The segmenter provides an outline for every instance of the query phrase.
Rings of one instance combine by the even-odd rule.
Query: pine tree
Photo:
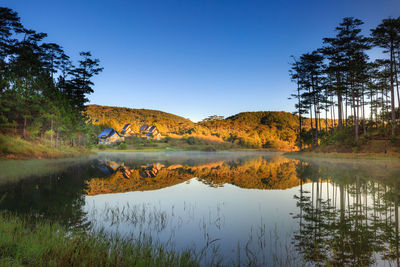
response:
[[[395,96],[394,94],[395,66],[396,62],[395,57],[395,47],[399,42],[400,38],[400,34],[399,19],[394,19],[390,18],[388,19],[384,19],[382,23],[378,25],[375,29],[371,30],[375,45],[376,45],[384,49],[384,53],[389,53],[390,70],[390,90],[391,112],[392,132],[392,136],[395,136],[396,126]]]

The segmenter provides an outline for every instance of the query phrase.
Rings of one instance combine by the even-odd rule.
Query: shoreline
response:
[[[55,149],[53,154],[30,155],[22,154],[0,154],[0,161],[11,160],[43,160],[62,159],[75,158],[88,155],[95,155],[99,153],[121,153],[138,152],[142,153],[159,152],[200,152],[209,153],[232,152],[256,152],[275,153],[279,153],[283,154],[286,151],[276,151],[260,149],[243,149],[221,150],[212,150],[190,149],[171,149],[159,148],[161,149],[153,148],[147,149],[126,149],[122,150],[118,149],[104,149],[106,150],[94,149],[86,150],[79,152],[80,151],[72,152],[65,152]]]
[[[53,148],[50,153],[34,154],[27,155],[26,153],[16,154],[18,153],[0,154],[0,161],[7,160],[42,160],[61,159],[74,158],[82,156],[100,153],[109,153],[150,152],[206,152],[210,153],[217,152],[264,152],[279,153],[283,156],[298,156],[308,158],[320,158],[318,157],[326,158],[349,159],[358,159],[381,160],[400,160],[400,153],[383,153],[365,152],[361,153],[341,152],[317,152],[283,151],[278,151],[262,149],[245,149],[211,150],[194,149],[166,148],[131,149],[107,149],[103,150],[99,149],[86,149],[71,151],[65,151]]]
[[[308,158],[323,158],[346,159],[358,159],[379,160],[400,160],[400,153],[396,153],[392,152],[388,153],[383,153],[365,152],[361,153],[341,152],[305,152],[296,151],[292,152],[287,152],[282,155],[285,156],[298,156]]]

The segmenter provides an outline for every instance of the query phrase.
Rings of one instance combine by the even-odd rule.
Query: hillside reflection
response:
[[[175,185],[196,177],[200,181],[212,187],[219,187],[225,184],[231,184],[242,188],[257,189],[284,189],[293,187],[301,184],[297,176],[296,167],[299,161],[282,157],[267,158],[261,156],[248,159],[226,160],[221,160],[198,164],[162,164],[158,162],[142,165],[128,164],[111,160],[99,161],[97,168],[106,176],[100,177],[93,177],[87,181],[87,189],[86,194],[91,195],[136,191],[142,191],[159,189]]]
[[[371,164],[370,161],[354,164],[338,161],[334,162],[316,162],[308,163],[300,162],[297,168],[301,183],[299,193],[294,196],[297,201],[298,212],[294,217],[298,224],[298,228],[293,237],[293,242],[297,250],[303,257],[305,261],[317,265],[348,266],[363,266],[381,264],[388,261],[392,265],[399,266],[400,253],[399,248],[399,228],[400,170],[398,164],[388,163]],[[304,184],[306,180],[311,182],[306,188]]]
[[[174,241],[185,247],[187,241],[199,242],[200,249],[203,245],[199,236],[206,232],[211,240],[218,239],[222,250],[230,256],[232,245],[239,241],[247,246],[255,256],[268,262],[272,254],[264,255],[269,247],[265,244],[259,248],[258,238],[247,244],[250,229],[261,229],[264,237],[276,232],[278,238],[290,240],[290,255],[312,265],[351,266],[379,265],[400,266],[399,206],[400,196],[400,164],[394,161],[370,161],[292,159],[274,154],[209,153],[127,154],[104,154],[69,164],[62,162],[43,162],[40,172],[33,169],[31,177],[24,177],[33,163],[21,161],[0,165],[0,174],[7,166],[18,182],[0,185],[0,210],[7,210],[20,215],[32,214],[36,217],[58,222],[73,228],[88,229],[98,224],[122,233],[139,229],[146,232],[150,226],[168,225],[153,231],[165,241],[174,236]],[[118,211],[125,212],[137,225],[129,224],[132,220],[118,220]],[[149,214],[153,224],[139,220],[142,213]],[[132,209],[123,209],[128,203]],[[108,213],[104,212],[104,206],[108,207]],[[125,194],[112,193],[132,192]]]

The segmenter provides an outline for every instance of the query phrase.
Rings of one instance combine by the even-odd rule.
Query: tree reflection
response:
[[[374,165],[372,170],[368,163],[362,164],[327,163],[315,162],[310,163],[300,162],[297,168],[298,177],[300,181],[299,194],[295,195],[299,212],[294,217],[298,222],[298,229],[293,236],[294,245],[305,261],[317,265],[350,266],[362,266],[374,264],[378,264],[382,261],[388,261],[399,265],[399,222],[398,205],[399,199],[398,166],[387,166],[387,164]],[[302,185],[304,180],[312,180],[306,188]],[[374,173],[379,173],[379,177],[374,176]]]

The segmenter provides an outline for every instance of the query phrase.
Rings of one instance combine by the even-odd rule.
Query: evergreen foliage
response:
[[[93,77],[102,71],[98,59],[93,59],[90,52],[80,52],[82,58],[75,68],[72,63],[59,44],[45,42],[47,35],[24,27],[21,23],[17,13],[9,8],[0,7],[0,129],[1,133],[17,135],[29,140],[39,139],[43,141],[50,139],[50,147],[59,147],[62,143],[74,145],[92,144],[95,131],[87,121],[88,119],[83,112],[88,101],[87,95],[93,92]]]
[[[371,37],[362,36],[361,29],[362,21],[352,17],[346,17],[335,30],[336,36],[323,39],[323,47],[312,52],[301,55],[299,59],[294,58],[290,72],[291,79],[297,83],[297,92],[291,96],[297,99],[296,112],[299,116],[299,128],[300,150],[308,139],[312,138],[311,146],[315,147],[327,140],[326,135],[342,136],[337,131],[347,134],[353,131],[353,141],[351,145],[360,145],[360,135],[365,138],[373,133],[376,137],[395,139],[398,134],[396,126],[399,115],[400,96],[398,88],[398,81],[400,62],[400,17],[396,19],[385,19],[376,28],[371,30]],[[383,49],[383,54],[389,54],[389,59],[383,58],[371,62],[366,52],[374,46]],[[302,128],[301,118],[303,114],[309,116],[311,120],[311,129],[308,131]],[[325,128],[321,127],[320,120],[328,121],[330,117],[332,124],[326,123]]]

